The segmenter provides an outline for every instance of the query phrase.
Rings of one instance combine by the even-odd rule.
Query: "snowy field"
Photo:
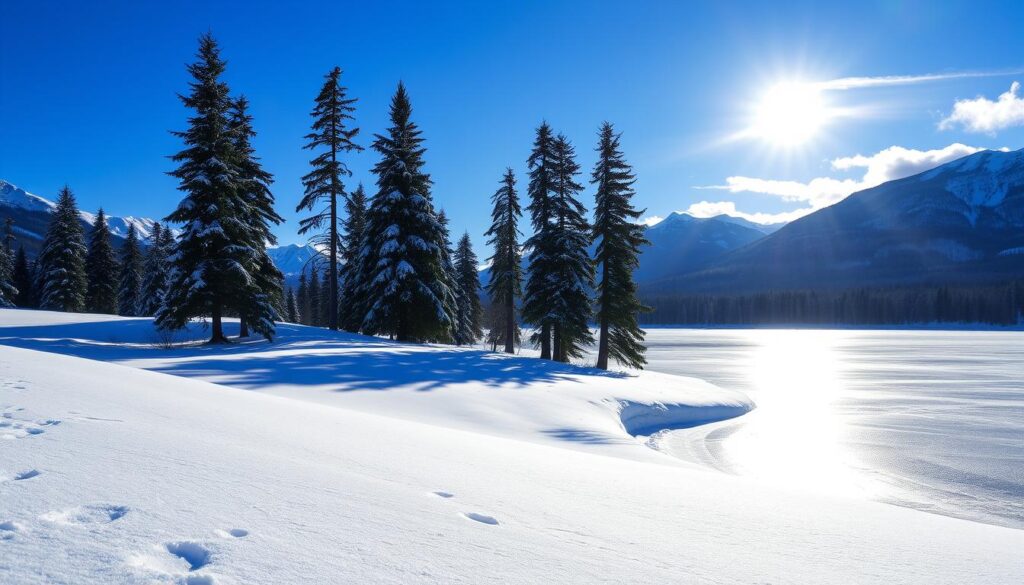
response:
[[[0,583],[637,583],[1017,583],[1024,580],[1024,532],[882,504],[844,493],[810,492],[708,469],[649,448],[645,434],[656,428],[688,426],[743,414],[753,405],[745,395],[692,379],[663,374],[612,374],[440,346],[412,346],[294,326],[282,326],[278,341],[163,349],[147,320],[0,309],[0,555]]]

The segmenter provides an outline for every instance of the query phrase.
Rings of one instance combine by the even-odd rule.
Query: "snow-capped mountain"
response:
[[[650,244],[641,249],[640,264],[634,275],[637,281],[641,283],[679,275],[711,265],[715,260],[730,251],[765,237],[765,233],[744,220],[727,216],[720,216],[709,218],[697,218],[685,213],[674,212],[658,223],[647,228],[645,235]]]
[[[30,256],[35,256],[45,235],[51,213],[56,205],[53,201],[31,193],[0,178],[0,225],[9,217],[14,220],[13,231],[18,242],[25,247]],[[147,218],[107,216],[108,225],[117,245],[127,234],[129,225],[134,225],[143,243],[150,236],[155,220]],[[95,220],[95,215],[87,211],[80,211],[80,216],[87,233]]]
[[[268,255],[277,267],[285,275],[285,282],[287,286],[297,286],[298,279],[301,271],[311,269],[312,261],[319,253],[316,248],[310,245],[289,244],[289,245],[271,247],[267,249]]]
[[[840,202],[793,222],[773,234],[722,257],[714,267],[658,283],[657,288],[663,291],[735,292],[739,290],[804,289],[920,283],[973,283],[1019,277],[1024,273],[1024,256],[1013,252],[1024,245],[1024,150],[1010,151],[982,151],[913,176],[889,182],[854,194]]]

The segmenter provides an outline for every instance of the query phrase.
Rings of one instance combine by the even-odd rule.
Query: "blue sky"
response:
[[[274,176],[278,206],[288,221],[277,230],[283,243],[298,242],[296,206],[310,153],[301,149],[312,102],[326,72],[336,64],[345,69],[344,82],[359,101],[356,115],[364,147],[385,127],[388,102],[398,80],[406,82],[428,146],[427,164],[435,182],[434,198],[451,216],[453,232],[468,230],[479,247],[489,219],[489,200],[506,166],[514,167],[525,192],[525,164],[535,127],[544,119],[572,139],[589,173],[599,123],[609,119],[623,134],[623,146],[638,175],[636,203],[654,217],[685,209],[704,214],[731,209],[758,220],[792,218],[840,199],[849,192],[966,154],[976,147],[1024,147],[1024,91],[1010,92],[1013,81],[1024,81],[1024,3],[896,0],[836,3],[764,2],[608,2],[324,3],[316,7],[273,2],[27,2],[6,0],[0,8],[0,177],[50,199],[65,182],[71,185],[84,209],[106,208],[111,214],[163,217],[179,199],[166,157],[180,148],[168,130],[183,129],[187,114],[176,97],[189,80],[183,65],[193,59],[197,35],[210,29],[221,43],[232,90],[250,97],[259,153]],[[372,186],[376,153],[368,149],[349,160],[357,180]],[[590,205],[591,188],[582,197]]]

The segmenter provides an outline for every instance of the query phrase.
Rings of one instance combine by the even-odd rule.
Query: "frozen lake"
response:
[[[659,439],[660,447],[669,453],[729,472],[799,489],[822,490],[875,499],[953,516],[1024,529],[1024,333],[1003,331],[807,330],[733,330],[649,329],[648,358],[651,370],[703,378],[723,387],[739,389],[749,394],[759,405],[756,411],[734,420],[668,433]]]

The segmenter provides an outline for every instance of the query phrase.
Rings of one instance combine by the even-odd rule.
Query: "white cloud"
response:
[[[790,221],[837,202],[855,192],[870,188],[885,182],[913,175],[984,149],[958,143],[954,143],[941,149],[919,150],[893,146],[868,156],[858,155],[831,160],[831,167],[839,172],[864,168],[864,174],[858,179],[848,178],[818,177],[806,182],[777,180],[740,176],[727,177],[724,185],[696,187],[702,189],[724,190],[733,193],[753,193],[777,197],[784,201],[806,203],[806,207],[792,211],[774,214],[739,212],[732,201],[703,201],[693,205],[686,211],[695,214],[702,213],[724,213],[763,223]]]
[[[1021,73],[1021,70],[1005,70],[1007,71],[969,72],[896,76],[850,77],[817,82],[813,83],[819,90],[841,90],[914,84],[955,79],[1001,76]]]
[[[638,223],[648,226],[652,226],[660,222],[665,218],[661,217],[663,216],[653,215],[640,219]]]
[[[1018,95],[1021,85],[1015,80],[1011,85],[1009,90],[998,97],[996,101],[990,100],[983,96],[972,99],[957,100],[954,104],[952,114],[940,121],[939,130],[947,130],[958,126],[968,132],[986,133],[993,135],[999,130],[1017,126],[1024,126],[1024,99]]]

